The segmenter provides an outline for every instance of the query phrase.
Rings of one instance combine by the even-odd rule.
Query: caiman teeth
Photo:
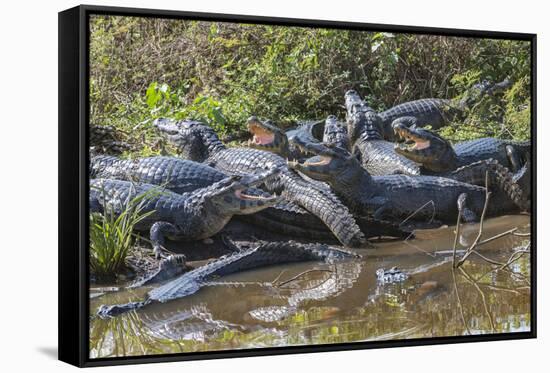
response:
[[[287,163],[288,167],[293,168],[294,168],[300,165],[301,164],[297,161],[288,160],[287,158]]]
[[[254,145],[259,145],[268,146],[273,144],[275,140],[274,141],[274,136],[272,133],[265,131],[259,131],[259,134],[257,131],[253,131],[253,136],[251,140],[249,140],[249,144]]]
[[[395,126],[397,127],[393,127],[393,131],[396,136],[398,141],[404,141],[410,138],[408,131],[408,128],[403,128],[403,126]]]
[[[247,125],[247,129],[251,132],[253,132],[259,128],[259,126],[253,121],[249,121]]]
[[[401,129],[398,129],[398,135],[401,140],[401,141],[405,141],[409,140],[409,138],[408,133]]]
[[[278,198],[276,195],[271,195],[268,197],[252,195],[245,194],[242,190],[239,190],[235,191],[236,198],[237,197],[244,200],[253,200],[270,201],[274,200]]]
[[[252,145],[259,144],[259,140],[256,135],[257,134],[253,134],[252,138],[248,140],[248,145]]]

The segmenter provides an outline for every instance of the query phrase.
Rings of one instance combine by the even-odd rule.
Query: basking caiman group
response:
[[[139,211],[145,215],[134,228],[145,232],[158,264],[154,269],[144,270],[129,287],[159,285],[148,292],[144,299],[126,304],[101,306],[97,313],[100,317],[110,317],[157,302],[164,302],[196,293],[210,278],[258,267],[308,260],[329,262],[355,259],[359,254],[339,247],[354,248],[373,247],[375,240],[411,237],[416,229],[435,228],[461,220],[466,223],[480,221],[481,217],[530,212],[531,143],[488,138],[453,144],[435,131],[451,121],[455,122],[474,99],[506,89],[510,84],[506,81],[497,84],[481,83],[463,100],[424,99],[402,103],[383,112],[377,112],[355,91],[349,90],[344,95],[345,121],[339,121],[335,114],[323,120],[303,121],[287,132],[271,121],[252,116],[247,124],[251,139],[242,146],[227,146],[212,128],[200,121],[163,118],[154,120],[153,126],[177,153],[172,156],[158,156],[128,159],[119,157],[122,152],[131,148],[120,139],[112,127],[94,127],[91,131],[90,189],[89,204],[91,213],[119,215],[137,198],[141,199]],[[220,257],[192,270],[187,266],[187,254],[199,259],[209,245],[219,246]],[[180,241],[193,249],[185,254],[168,248],[170,241]]]

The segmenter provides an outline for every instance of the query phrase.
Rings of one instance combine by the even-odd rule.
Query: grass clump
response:
[[[136,196],[123,205],[122,211],[119,215],[113,211],[115,209],[107,209],[102,213],[90,213],[90,246],[90,269],[97,279],[104,279],[116,277],[122,270],[126,268],[125,262],[127,257],[131,252],[138,237],[134,232],[135,226],[147,217],[154,213],[154,211],[144,211],[145,204],[151,197],[152,192],[147,192]]]

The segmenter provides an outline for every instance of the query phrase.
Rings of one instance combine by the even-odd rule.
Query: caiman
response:
[[[252,214],[275,204],[279,198],[264,192],[263,195],[250,195],[246,193],[248,189],[269,181],[280,173],[280,169],[275,168],[253,175],[228,177],[207,187],[183,194],[178,194],[155,185],[108,179],[91,179],[89,199],[91,212],[98,212],[118,216],[124,212],[134,198],[141,196],[142,200],[139,204],[140,212],[146,215],[134,226],[138,230],[149,230],[154,253],[159,257],[165,241],[165,237],[174,240],[185,240],[189,241],[205,239],[219,232],[229,221],[233,215]]]
[[[351,207],[359,213],[372,215],[376,218],[383,218],[393,220],[416,220],[430,218],[446,223],[456,222],[459,210],[463,219],[468,222],[478,221],[484,208],[487,191],[484,187],[469,184],[451,179],[435,176],[388,175],[380,176],[371,176],[369,172],[362,167],[357,158],[341,148],[328,146],[321,144],[303,144],[309,151],[318,154],[302,163],[290,162],[292,167],[315,179],[328,182],[336,193]],[[515,202],[504,193],[493,193],[486,211],[486,216],[493,216],[520,211]]]
[[[388,284],[392,284],[405,281],[409,277],[406,273],[394,266],[389,269],[380,268],[375,272],[377,279],[378,284],[383,285]]]
[[[116,179],[158,185],[177,193],[184,193],[208,186],[229,176],[229,174],[205,164],[179,158],[162,156],[131,159],[123,159],[112,156],[94,156],[90,162],[90,177]],[[273,233],[291,237],[327,242],[332,242],[336,240],[332,233],[319,218],[293,202],[286,200],[281,200],[274,205],[252,215],[238,215],[239,219],[263,228]],[[357,222],[366,238],[383,236],[388,237],[403,237],[411,233],[389,222],[365,218],[360,218]],[[254,194],[251,188],[247,193]]]
[[[286,131],[285,134],[287,138],[289,143],[289,147],[294,154],[303,157],[302,150],[293,145],[294,138],[298,138],[302,140],[302,142],[317,142],[321,140],[323,136],[324,126],[324,120],[304,120],[298,122],[296,128]]]
[[[432,129],[438,129],[446,125],[451,122],[464,119],[465,113],[474,103],[479,101],[484,96],[491,95],[509,88],[512,84],[510,80],[506,79],[499,83],[492,83],[486,80],[480,83],[475,85],[458,99],[427,98],[401,103],[385,111],[379,113],[378,117],[381,123],[383,135],[385,139],[392,141],[394,140],[392,128],[394,121],[400,122],[402,117],[415,117],[418,126],[423,126],[430,125]]]
[[[388,141],[384,140],[382,130],[383,130],[381,120],[374,110],[366,105],[361,99],[356,91],[351,90],[346,92],[345,97],[345,104],[347,112],[347,131],[350,142],[351,151],[354,155],[358,156],[363,167],[372,175],[382,175],[397,174],[420,175],[420,169],[418,165],[412,161],[396,153],[394,149],[394,144]]]
[[[159,262],[157,267],[152,270],[147,271],[131,283],[127,288],[135,288],[148,285],[164,282],[180,275],[188,270],[186,263],[186,259],[185,255],[171,255],[166,258],[162,258]]]
[[[288,168],[285,159],[273,153],[257,149],[237,147],[228,149],[219,139],[214,130],[201,122],[193,121],[176,121],[168,119],[157,119],[154,124],[178,149],[182,156],[187,159],[203,162],[230,174],[246,174],[275,167],[281,168],[280,176],[264,184],[268,191],[273,192],[282,191],[285,198],[296,203],[322,220],[340,242],[346,246],[356,247],[365,244],[365,237],[346,206],[328,188],[306,181],[296,172]]]
[[[323,139],[323,143],[327,144],[331,144],[340,148],[348,150],[350,149],[350,141],[345,123],[338,121],[336,115],[329,115],[326,119],[324,128]]]
[[[271,120],[260,121],[257,117],[253,116],[248,119],[247,124],[248,131],[254,136],[248,141],[247,145],[248,147],[272,152],[282,157],[289,159],[297,159],[302,156],[301,151],[295,147],[290,147],[289,141],[285,132],[274,124]]]
[[[531,149],[531,141],[522,141],[506,140],[488,137],[453,144],[438,134],[430,130],[418,127],[414,118],[407,117],[408,124],[396,123],[392,127],[397,138],[402,142],[395,145],[396,152],[422,165],[423,173],[439,173],[453,171],[460,167],[482,160],[493,159],[514,172],[519,171],[525,162],[530,159]]]
[[[521,199],[524,201],[519,205],[525,210],[530,210],[530,171],[531,145],[530,141],[518,141],[493,138],[482,138],[458,143],[454,145],[435,132],[417,127],[414,118],[406,118],[408,123],[396,123],[393,127],[397,139],[402,142],[395,145],[395,151],[421,165],[422,174],[443,176],[478,185],[484,185],[486,171],[497,177],[505,177],[517,183],[521,188],[522,196],[517,196],[517,200]],[[505,186],[512,185],[509,181]]]
[[[263,122],[254,116],[248,119],[248,130],[253,135],[252,139],[248,141],[248,146],[253,148],[270,151],[283,157],[292,160],[300,159],[306,156],[300,147],[294,145],[295,139],[300,139],[297,141],[307,143],[323,141],[325,143],[333,143],[346,149],[349,149],[349,140],[345,124],[337,120],[336,116],[330,114],[325,121],[312,122],[304,124],[294,130],[285,132],[269,120]]]
[[[124,180],[156,185],[161,185],[165,188],[180,194],[192,191],[209,186],[216,182],[220,181],[230,175],[208,166],[208,165],[179,158],[162,156],[138,158],[134,159],[123,159],[115,156],[99,155],[91,158],[90,163],[90,178],[103,178]]]
[[[358,258],[358,255],[349,251],[339,249],[322,244],[303,244],[291,241],[285,242],[259,242],[252,248],[227,255],[222,257],[196,269],[186,273],[148,292],[144,300],[120,305],[104,305],[99,307],[97,314],[101,317],[112,317],[128,311],[135,310],[156,302],[166,302],[194,294],[209,280],[241,271],[272,265],[306,261],[324,261],[329,263],[347,259]]]

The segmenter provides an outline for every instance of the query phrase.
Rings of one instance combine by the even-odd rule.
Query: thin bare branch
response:
[[[462,205],[461,206],[460,204],[458,213],[456,226],[455,231],[455,237],[453,245],[453,268],[457,267],[456,266],[456,251],[458,240],[460,235],[461,223],[461,218],[463,210]]]
[[[315,272],[323,272],[334,273],[334,271],[329,269],[311,269],[302,272],[296,275],[289,279],[279,283],[274,284],[275,287],[279,287],[279,288],[292,282],[307,274]]]
[[[432,207],[432,215],[429,221],[429,223],[432,223],[435,217],[435,205],[433,200],[430,200],[421,206],[416,210],[408,216],[399,224],[400,226],[409,220],[422,210],[429,205],[433,206]]]
[[[519,228],[515,227],[517,228],[514,228],[496,235],[486,239],[479,242],[478,242],[477,246],[481,246],[482,245],[490,242],[503,237],[514,233]]]
[[[492,315],[489,310],[486,300],[484,292],[481,289],[477,283],[463,268],[459,268],[464,277],[468,282],[474,286],[479,293],[482,299],[483,307],[484,305],[485,312],[488,318],[493,332],[496,330],[495,327]]]
[[[462,321],[467,332],[471,335],[471,332],[467,324],[465,319],[464,312],[457,285],[456,281],[455,270],[453,266],[451,269],[452,273],[454,288],[457,297],[458,305]]]
[[[472,253],[480,241],[481,237],[483,233],[484,221],[488,206],[491,194],[488,188],[488,172],[486,172],[485,182],[486,186],[486,190],[485,201],[482,213],[479,224],[479,229],[478,234],[476,238],[464,255],[456,264],[457,268],[461,266],[465,261]]]

